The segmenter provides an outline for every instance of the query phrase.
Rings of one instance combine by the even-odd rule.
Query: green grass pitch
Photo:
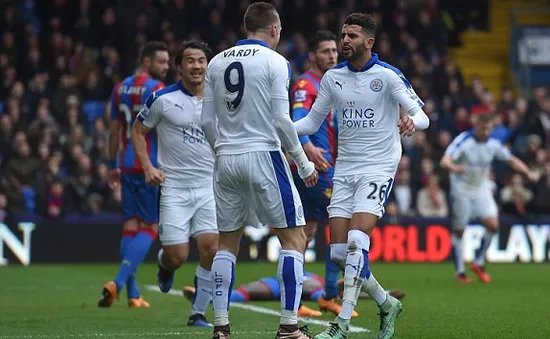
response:
[[[0,267],[0,339],[65,338],[211,338],[211,330],[186,327],[190,304],[183,297],[146,290],[146,285],[155,285],[156,271],[154,264],[147,264],[139,268],[138,276],[144,297],[153,305],[150,309],[128,309],[125,295],[110,309],[100,309],[96,306],[103,284],[116,273],[117,265],[34,265],[29,267],[15,266]],[[550,267],[546,264],[495,264],[488,267],[493,279],[491,284],[482,284],[476,281],[470,285],[460,285],[454,280],[451,264],[391,264],[373,263],[372,268],[384,288],[402,288],[408,295],[403,299],[404,311],[397,323],[397,338],[426,339],[437,338],[550,339]],[[249,304],[260,308],[253,310],[233,307],[230,312],[233,334],[232,339],[273,338],[278,324],[277,310],[279,302],[257,302]],[[361,300],[356,308],[361,316],[352,322],[353,326],[371,331],[351,333],[349,339],[374,338],[378,324],[377,309],[372,301]],[[260,277],[274,275],[276,268],[275,264],[237,263],[237,285]],[[175,288],[191,283],[195,267],[191,262],[178,271]],[[332,314],[327,314],[308,325],[312,333],[317,334],[325,327],[318,322],[333,320]],[[318,273],[323,271],[322,263],[306,264],[306,270]],[[210,309],[206,317],[212,320],[212,314]],[[306,302],[310,307],[315,307],[314,303]]]

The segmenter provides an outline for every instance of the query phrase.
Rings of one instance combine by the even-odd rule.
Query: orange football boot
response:
[[[462,273],[456,276],[457,281],[463,284],[468,284],[472,282],[472,279],[465,274],[463,273]]]
[[[104,285],[102,294],[103,296],[98,303],[99,308],[100,307],[110,307],[114,302],[116,300],[119,298],[116,283],[113,281],[109,281]]]
[[[297,315],[303,317],[318,317],[322,316],[322,313],[319,311],[314,310],[306,306],[302,305],[301,305],[298,310]]]
[[[131,308],[149,308],[150,306],[150,304],[146,301],[144,300],[142,296],[138,297],[140,298],[132,298],[128,300],[128,306]]]
[[[330,299],[324,299],[324,296],[321,296],[318,301],[318,305],[320,309],[320,310],[324,312],[329,311],[336,315],[338,315],[343,307],[338,303],[336,298]],[[354,310],[352,313],[352,317],[358,317],[358,313]]]
[[[491,281],[491,277],[490,276],[485,270],[482,266],[479,266],[474,263],[471,263],[470,265],[470,269],[477,275],[480,281],[484,283],[488,283]]]

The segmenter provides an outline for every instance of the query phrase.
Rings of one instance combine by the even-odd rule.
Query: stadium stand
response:
[[[52,218],[74,213],[85,214],[118,213],[120,204],[120,192],[113,191],[107,186],[106,149],[106,104],[114,84],[134,71],[138,49],[146,40],[163,40],[173,52],[182,40],[194,37],[205,39],[216,50],[222,50],[243,36],[243,29],[240,19],[249,1],[238,0],[196,1],[173,0],[157,1],[64,0],[6,1],[1,4],[0,33],[0,114],[1,190],[0,209],[14,213],[34,213]],[[459,9],[456,1],[382,1],[280,0],[274,2],[282,14],[283,38],[277,50],[290,60],[295,78],[308,67],[306,38],[317,29],[339,30],[346,14],[355,10],[373,13],[380,23],[376,47],[381,59],[400,67],[426,103],[425,109],[432,122],[430,129],[404,141],[404,153],[387,210],[388,215],[448,216],[447,179],[438,168],[438,160],[453,137],[470,127],[471,119],[481,112],[498,113],[500,121],[494,134],[542,175],[539,183],[530,185],[501,163],[494,166],[494,192],[504,213],[519,215],[539,214],[550,210],[550,95],[544,84],[537,86],[524,97],[518,96],[508,62],[510,23],[505,15],[520,5],[542,6],[541,1],[465,1]],[[167,83],[177,80],[173,64]]]

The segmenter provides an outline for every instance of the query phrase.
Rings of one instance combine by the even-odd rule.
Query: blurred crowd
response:
[[[120,211],[120,190],[110,190],[107,183],[107,122],[110,94],[115,84],[136,70],[139,47],[147,40],[163,40],[173,53],[182,40],[192,38],[204,39],[217,51],[227,48],[243,37],[242,17],[248,0],[4,0],[0,5],[0,78],[2,82],[0,88],[0,218],[10,213],[33,213],[54,218],[74,212],[85,215]],[[485,29],[487,20],[486,1],[457,1],[406,0],[279,0],[273,1],[281,14],[283,29],[278,51],[291,61],[294,80],[308,67],[307,38],[319,28],[338,32],[346,15],[357,10],[374,14],[380,25],[375,48],[381,59],[400,68],[426,103],[425,109],[432,122],[430,129],[404,141],[404,153],[387,210],[389,218],[405,215],[448,216],[448,177],[438,169],[438,162],[445,148],[457,134],[470,128],[471,118],[482,112],[498,113],[499,120],[495,135],[542,175],[539,183],[529,184],[521,176],[512,174],[505,164],[496,164],[493,173],[494,193],[504,213],[519,215],[539,214],[550,209],[550,98],[546,88],[536,88],[531,99],[516,97],[512,87],[503,88],[501,93],[488,93],[484,88],[482,78],[465,84],[461,71],[445,51],[448,45],[457,43],[457,35],[464,29]],[[174,64],[165,83],[177,81]]]

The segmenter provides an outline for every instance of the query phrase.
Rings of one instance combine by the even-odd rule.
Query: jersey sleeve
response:
[[[461,134],[455,138],[447,148],[444,153],[444,156],[450,156],[453,161],[457,161],[461,156],[463,151],[463,147],[465,136]]]
[[[421,108],[424,106],[424,102],[417,95],[409,82],[401,72],[396,72],[392,71],[387,73],[391,74],[390,76],[390,81],[391,97],[395,100],[404,108],[406,112],[411,112],[417,108]]]
[[[310,135],[316,133],[325,120],[329,112],[334,107],[334,103],[329,70],[323,77],[321,81],[319,91],[314,103],[310,111],[305,118],[299,120],[294,123],[295,129],[299,135]]]
[[[217,116],[215,110],[213,85],[211,79],[210,73],[208,70],[205,78],[203,102],[201,116],[201,125],[205,134],[205,136],[211,147],[214,148],[215,142],[217,138],[218,133],[217,124]]]
[[[291,70],[290,65],[285,58],[284,62],[278,62],[273,65],[271,77],[271,87],[272,91],[271,96],[272,99],[281,100],[286,100],[288,103],[289,95],[289,88],[290,84]]]
[[[495,150],[494,154],[496,159],[502,161],[508,161],[512,156],[512,154],[509,149],[504,146],[500,141],[496,140],[492,140],[492,144],[494,145]]]
[[[316,91],[313,86],[308,80],[304,79],[300,79],[294,86],[291,93],[292,103],[292,115],[293,121],[297,121],[305,117],[309,112],[317,95]],[[307,143],[310,141],[308,136],[300,136],[299,138],[302,145]]]
[[[120,98],[119,89],[121,85],[122,84],[118,84],[113,90],[111,97],[111,105],[110,116],[111,120],[119,120],[119,116],[120,114],[118,108],[120,102]]]
[[[143,107],[137,115],[137,119],[147,127],[152,129],[157,126],[161,119],[163,111],[162,104],[162,100],[158,100],[159,98],[157,93],[153,92],[146,100]]]

